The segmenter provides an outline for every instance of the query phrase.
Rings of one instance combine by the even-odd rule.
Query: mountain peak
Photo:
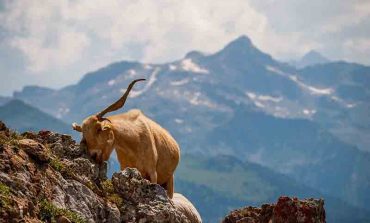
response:
[[[28,107],[28,105],[26,103],[19,99],[15,98],[16,99],[13,99],[4,104],[4,106],[17,106]]]
[[[301,68],[317,64],[321,64],[330,62],[330,60],[325,57],[317,51],[313,50],[311,50],[305,54],[300,60],[295,63],[296,67]]]
[[[200,58],[204,56],[204,53],[203,53],[199,51],[194,51],[196,50],[188,52],[185,56],[185,58],[196,59]]]
[[[215,54],[214,53],[214,57],[220,60],[224,63],[234,67],[243,67],[250,66],[253,64],[265,64],[263,65],[274,63],[274,62],[271,56],[261,51],[253,45],[252,41],[246,36],[242,35],[229,43],[220,51]]]
[[[229,43],[225,48],[225,49],[230,48],[239,49],[243,49],[253,47],[253,45],[251,41],[246,35],[241,35],[243,36],[240,36],[236,39]]]
[[[324,60],[325,62],[329,61],[329,60],[317,51],[314,50],[310,50],[309,52],[305,54],[302,58],[302,60],[315,60],[323,62]]]

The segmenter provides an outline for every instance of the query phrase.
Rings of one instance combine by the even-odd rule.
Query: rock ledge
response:
[[[0,222],[107,222],[111,223],[124,222],[190,222],[185,216],[175,208],[172,202],[167,196],[166,191],[160,186],[142,178],[139,172],[135,169],[128,168],[123,171],[114,174],[111,181],[106,179],[106,165],[99,166],[87,157],[85,153],[85,148],[79,146],[70,136],[42,130],[38,133],[27,132],[20,135],[8,129],[4,124],[0,121]]]

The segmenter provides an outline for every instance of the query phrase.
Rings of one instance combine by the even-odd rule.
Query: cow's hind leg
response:
[[[157,172],[154,172],[150,173],[150,177],[149,175],[151,183],[157,183]]]
[[[166,185],[165,189],[166,187],[168,197],[172,199],[173,198],[174,190],[174,175],[172,175],[166,184]]]

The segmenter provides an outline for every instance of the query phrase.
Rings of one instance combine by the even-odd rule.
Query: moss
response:
[[[106,180],[100,183],[101,187],[104,192],[105,195],[108,201],[115,204],[119,207],[120,206],[122,206],[123,202],[123,201],[122,197],[118,194],[114,192],[114,188],[111,180]]]
[[[74,179],[81,182],[74,172],[74,170],[69,166],[65,167],[63,167],[61,171],[62,175],[66,178],[69,178]]]
[[[51,222],[56,222],[57,217],[62,216],[66,217],[67,218],[71,221],[75,223],[83,223],[88,222],[77,213],[73,211],[61,208],[56,207],[55,205],[45,199],[44,199],[39,203],[40,207],[40,211],[39,215],[41,220]]]
[[[114,192],[114,188],[111,180],[106,180],[102,182],[101,185],[101,186],[103,190],[104,191],[109,194],[115,193]]]
[[[120,195],[119,195],[115,193],[113,194],[109,194],[107,197],[108,201],[109,201],[115,204],[119,207],[123,205],[123,200]]]
[[[9,196],[10,196],[11,189],[7,186],[4,184],[0,183],[0,207],[2,207],[8,209],[11,201]]]
[[[10,194],[10,188],[4,184],[0,183],[0,194],[5,196],[9,196]]]
[[[68,166],[64,165],[58,157],[54,157],[56,158],[52,158],[50,162],[51,167],[55,169],[55,170],[60,172],[63,176],[63,177],[70,178],[78,180],[73,172]]]
[[[56,170],[60,172],[61,171],[63,171],[65,169],[63,164],[60,160],[59,158],[54,158],[52,159],[51,159],[50,163],[51,167],[52,167]]]
[[[87,181],[85,184],[88,188],[94,191],[95,187],[93,183],[91,181]]]
[[[99,187],[96,186],[96,184],[89,180],[88,181],[82,182],[80,183],[82,183],[95,193],[100,194],[101,194],[101,189],[100,191]],[[80,179],[75,179],[78,180]]]
[[[11,210],[12,209],[11,202],[10,198],[9,197],[5,197],[1,195],[0,196],[0,208],[1,206],[0,211],[2,207],[3,208],[7,210]]]

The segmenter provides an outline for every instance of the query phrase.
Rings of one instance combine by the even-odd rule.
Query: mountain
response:
[[[259,206],[265,203],[272,203],[281,195],[303,198],[313,197],[325,199],[325,206],[328,222],[368,222],[370,211],[356,208],[342,201],[331,196],[325,195],[312,188],[306,186],[304,182],[298,181],[257,164],[249,162],[243,162],[232,156],[219,155],[210,157],[192,154],[187,154],[182,156],[181,162],[176,173],[175,189],[189,198],[197,208],[205,222],[220,222],[221,218],[227,214],[231,210],[242,207],[246,204],[255,206]]]
[[[319,86],[324,89],[330,89],[334,93],[322,99],[318,102],[318,108],[320,108],[314,117],[314,120],[327,128],[340,139],[348,143],[353,144],[364,150],[370,151],[370,138],[368,137],[370,133],[370,118],[369,114],[370,110],[370,67],[342,61],[307,67],[299,71],[299,77],[306,83],[310,85]]]
[[[6,97],[0,96],[0,106],[4,105],[6,103],[10,100],[12,99],[10,97]]]
[[[313,65],[329,63],[331,61],[325,57],[318,52],[313,50],[311,50],[303,56],[300,60],[296,61],[291,61],[290,64],[298,68],[304,68],[309,66],[313,66]]]
[[[138,83],[130,95],[125,108],[116,112],[121,112],[136,107],[158,122],[172,133],[185,153],[200,153],[208,156],[222,154],[235,156],[242,160],[256,163],[275,170],[324,194],[343,199],[355,207],[368,208],[366,204],[370,201],[370,190],[369,161],[370,142],[367,137],[370,133],[369,118],[370,67],[344,62],[337,62],[315,65],[299,69],[280,62],[256,48],[248,37],[241,36],[213,54],[205,54],[197,51],[187,54],[186,58],[163,64],[146,64],[128,61],[117,62],[87,74],[77,83],[59,90],[47,89],[33,86],[14,93],[13,98],[18,98],[66,122],[80,122],[87,116],[100,111],[120,97],[131,80],[144,77],[148,81]]]
[[[48,129],[68,134],[72,133],[71,127],[60,120],[33,107],[19,100],[12,100],[0,107],[0,120],[4,121],[7,125],[16,130],[20,132],[29,131],[38,131],[44,129]]]
[[[370,188],[367,186],[370,181],[370,175],[367,171],[370,167],[370,153],[357,150],[354,146],[344,143],[328,132],[311,121],[278,118],[261,113],[251,111],[241,108],[230,122],[214,129],[205,139],[214,148],[227,148],[233,154],[238,154],[238,157],[245,157],[249,160],[263,165],[288,175],[310,187],[316,188],[321,192],[328,195],[344,198],[346,200],[351,200],[352,204],[365,207],[369,198],[364,194],[370,194]],[[225,146],[225,142],[230,143]]]

